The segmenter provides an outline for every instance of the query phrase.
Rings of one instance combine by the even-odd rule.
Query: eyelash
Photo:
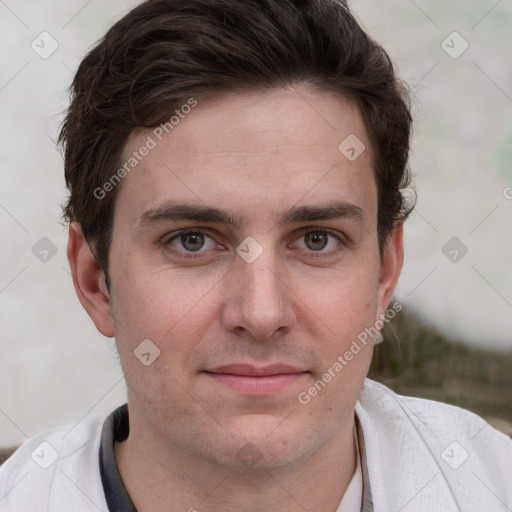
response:
[[[309,257],[316,258],[324,258],[332,256],[342,250],[348,243],[347,239],[341,233],[325,228],[310,227],[308,226],[299,231],[298,237],[293,240],[295,241],[309,233],[326,234],[336,239],[339,243],[337,247],[328,251],[317,251],[309,250]],[[184,234],[202,234],[214,240],[214,237],[209,234],[209,231],[202,229],[194,229],[186,228],[173,233],[171,237],[166,239],[162,245],[172,254],[185,259],[194,259],[203,258],[206,251],[197,251],[197,252],[177,250],[170,243]]]

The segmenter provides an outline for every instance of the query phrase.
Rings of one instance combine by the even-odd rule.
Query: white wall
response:
[[[471,344],[512,349],[512,199],[506,200],[504,190],[512,194],[512,161],[512,5],[511,1],[405,0],[358,0],[351,4],[366,28],[392,55],[403,78],[413,86],[416,125],[411,163],[419,193],[418,209],[408,221],[406,231],[406,263],[396,296],[409,308],[419,310],[427,320],[457,339],[464,338]],[[83,54],[113,22],[138,2],[122,0],[96,1],[8,0],[0,3],[0,113],[0,445],[12,444],[51,426],[76,421],[89,414],[109,411],[125,399],[124,385],[112,341],[100,336],[75,297],[65,253],[67,233],[59,222],[61,204],[65,197],[61,156],[54,149],[60,116],[66,105],[66,89]],[[458,59],[451,58],[440,45],[451,32],[458,31],[470,46]],[[468,247],[468,253],[455,264],[441,250],[454,235]],[[45,264],[32,253],[33,246],[46,236],[58,250]],[[40,51],[51,48],[52,41],[38,37],[45,30],[59,43],[56,51],[44,60],[30,46],[35,38]],[[462,46],[452,36],[447,41],[453,53]]]

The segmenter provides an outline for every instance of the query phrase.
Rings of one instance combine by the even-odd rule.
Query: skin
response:
[[[100,332],[116,340],[127,384],[131,435],[115,447],[116,460],[125,485],[138,510],[205,511],[335,511],[355,470],[354,409],[371,361],[371,342],[307,405],[300,404],[297,394],[308,390],[366,328],[372,326],[389,305],[403,262],[401,223],[391,232],[381,260],[377,240],[377,192],[368,137],[361,115],[354,103],[337,95],[299,87],[262,92],[241,92],[201,99],[191,113],[163,139],[123,181],[116,201],[109,264],[111,283],[110,293],[77,223],[70,226],[68,256],[78,297]],[[258,397],[235,391],[211,379],[203,370],[237,361],[262,366],[276,362],[294,365],[306,372],[296,382],[279,392]],[[141,215],[170,202],[220,208],[240,220],[239,226],[191,220],[163,220],[141,223]],[[347,215],[334,218],[278,223],[279,216],[293,207],[330,205],[341,201],[359,207],[362,217]],[[193,260],[182,257],[187,251],[176,231],[187,227],[202,231],[208,236]],[[337,148],[349,134],[356,134],[368,148],[351,163]],[[160,350],[160,357],[146,367],[132,353],[143,339],[150,339]],[[238,245],[250,235],[264,251],[250,264],[235,253]],[[322,250],[306,235],[313,227],[333,232]],[[143,145],[151,131],[133,134],[125,149],[126,156]],[[248,465],[239,457],[249,449],[255,454]]]

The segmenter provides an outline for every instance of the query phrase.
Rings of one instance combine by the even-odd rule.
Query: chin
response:
[[[260,471],[276,470],[285,466],[289,469],[291,465],[299,462],[315,451],[314,442],[308,448],[307,443],[312,439],[305,430],[304,424],[299,424],[293,419],[280,416],[261,415],[251,414],[233,421],[227,429],[232,439],[228,450],[223,451],[222,459],[228,453],[229,460],[224,460],[225,464],[237,471]]]

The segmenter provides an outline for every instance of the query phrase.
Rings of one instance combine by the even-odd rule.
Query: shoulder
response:
[[[430,428],[433,435],[437,433],[442,434],[447,432],[453,435],[474,438],[480,436],[493,438],[498,443],[503,443],[506,448],[512,448],[512,439],[495,429],[477,414],[459,407],[428,399],[399,395],[384,385],[366,378],[364,386],[359,398],[361,408],[374,415],[388,414],[393,413],[411,423],[411,427],[424,426]]]
[[[489,504],[495,503],[498,508],[503,500],[512,504],[512,439],[496,430],[476,414],[457,407],[430,400],[398,395],[385,386],[367,379],[356,406],[356,412],[361,424],[366,452],[372,491],[376,499],[385,503],[391,509],[399,505],[405,497],[415,497],[411,504],[417,510],[444,511],[494,509]],[[421,493],[415,494],[425,485]]]
[[[41,510],[66,510],[66,506],[76,509],[76,504],[80,505],[84,498],[83,493],[88,493],[96,500],[102,502],[101,479],[99,472],[99,450],[101,433],[104,417],[97,417],[82,421],[75,425],[62,426],[45,432],[26,440],[0,468],[0,497],[2,497],[2,511],[31,510],[35,512]]]

